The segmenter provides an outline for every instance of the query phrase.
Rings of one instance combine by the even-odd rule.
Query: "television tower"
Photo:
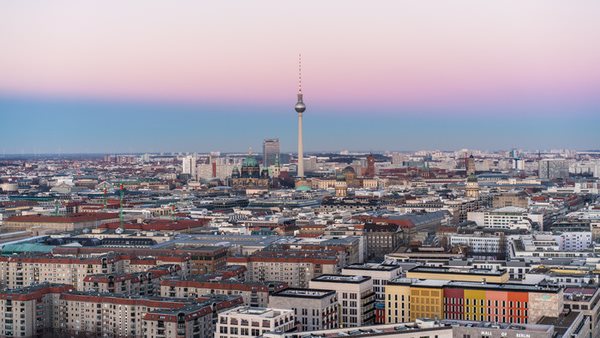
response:
[[[303,112],[307,109],[303,101],[303,97],[301,83],[301,53],[299,56],[299,80],[298,87],[297,102],[295,106],[295,110],[298,114],[298,154],[297,175],[299,179],[304,178],[304,167],[303,144],[303,126],[302,128]]]

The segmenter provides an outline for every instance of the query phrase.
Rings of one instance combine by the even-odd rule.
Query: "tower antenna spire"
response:
[[[302,125],[302,121],[303,113],[306,109],[306,106],[303,101],[303,98],[301,82],[301,54],[299,54],[299,58],[298,71],[299,71],[298,78],[298,86],[297,102],[295,106],[295,110],[298,114],[298,154],[297,175],[300,179],[304,178],[303,148]]]
[[[299,53],[299,65],[298,63],[299,79],[298,77],[299,81],[298,85],[299,87],[299,94],[302,94],[302,80],[301,69],[302,71],[301,64],[301,53]]]

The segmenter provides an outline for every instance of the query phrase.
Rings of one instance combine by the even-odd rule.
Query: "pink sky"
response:
[[[7,1],[0,4],[0,95],[91,97],[114,99],[162,100],[219,104],[277,104],[293,101],[296,89],[297,53],[303,52],[304,89],[308,102],[323,107],[360,107],[366,109],[463,107],[512,103],[525,106],[563,105],[570,110],[583,106],[599,106],[600,70],[600,1],[534,1],[514,0],[492,1],[427,1],[216,1],[212,2],[132,0],[76,1]]]

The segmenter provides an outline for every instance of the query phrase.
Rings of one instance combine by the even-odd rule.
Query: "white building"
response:
[[[540,233],[529,235],[510,236],[507,247],[510,257],[535,258],[554,258],[567,257],[571,258],[578,257],[590,257],[594,255],[592,247],[592,237],[591,232],[565,232],[560,234]]]
[[[385,285],[391,280],[400,277],[402,273],[402,268],[398,265],[373,263],[366,263],[362,264],[352,264],[342,269],[342,275],[363,276],[367,276],[371,277],[373,285],[373,291],[375,292],[377,301],[384,301],[385,297]]]
[[[527,209],[510,206],[496,209],[479,211],[470,211],[467,215],[467,220],[475,222],[478,226],[482,226],[487,228],[508,229],[524,229],[530,231],[534,223],[536,223],[540,226],[543,226],[543,214],[539,213],[529,213]]]
[[[195,179],[197,177],[196,172],[197,174],[196,158],[194,155],[191,155],[183,157],[182,162],[182,173],[191,175],[191,177]]]
[[[339,275],[322,275],[315,278],[310,281],[309,287],[315,289],[334,290],[337,292],[338,298],[341,308],[340,327],[359,327],[374,324],[374,306],[375,294],[373,290],[373,281],[371,277],[365,276]]]
[[[243,306],[220,313],[218,317],[217,326],[215,333],[215,338],[238,338],[257,337],[262,335],[267,332],[273,332],[282,333],[289,332],[295,329],[295,320],[294,311],[289,309],[255,308]]]
[[[589,249],[592,245],[592,235],[591,231],[586,231],[582,232],[565,232],[561,233],[558,237],[560,241],[560,249],[564,251],[579,251]]]
[[[303,331],[334,329],[339,326],[339,304],[337,300],[337,293],[332,290],[300,289],[295,288],[288,288],[269,295],[269,307],[290,309],[294,311],[298,325],[298,330]]]
[[[506,247],[505,239],[499,236],[488,235],[478,234],[458,234],[450,236],[450,244],[453,248],[453,246],[461,245],[469,247],[471,252],[475,254],[478,253],[500,253],[504,251]]]

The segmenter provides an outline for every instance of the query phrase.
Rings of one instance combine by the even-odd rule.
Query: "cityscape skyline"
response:
[[[56,0],[49,2],[8,1],[0,4],[0,323],[0,337],[263,338],[478,338],[600,338],[600,43],[600,1],[517,0],[489,1],[384,0],[375,2],[345,0],[288,2],[271,0],[241,1]]]
[[[264,0],[255,6],[218,4],[206,7],[183,1],[179,8],[152,3],[134,25],[130,19],[136,12],[136,3],[120,4],[120,12],[113,11],[109,1],[101,6],[63,1],[64,6],[12,3],[4,5],[0,18],[0,44],[8,47],[0,57],[0,112],[3,122],[0,126],[1,153],[36,153],[204,151],[239,151],[248,146],[259,150],[263,138],[279,137],[285,152],[295,149],[296,122],[292,104],[296,88],[296,54],[304,54],[304,90],[310,99],[310,112],[305,117],[305,151],[329,151],[342,149],[391,150],[483,148],[488,150],[518,148],[533,149],[567,148],[598,149],[600,140],[593,126],[600,124],[600,102],[596,94],[600,79],[600,49],[589,41],[600,41],[600,25],[593,15],[600,4],[588,0],[577,7],[553,1],[506,2],[481,5],[468,0],[448,4],[385,2],[376,7],[347,2],[319,6],[313,2],[282,5]],[[308,26],[294,24],[310,17]]]

